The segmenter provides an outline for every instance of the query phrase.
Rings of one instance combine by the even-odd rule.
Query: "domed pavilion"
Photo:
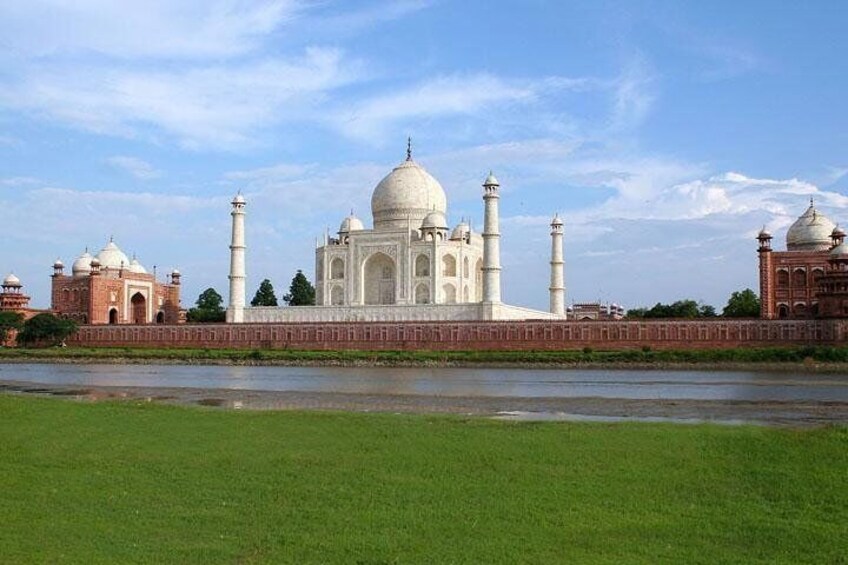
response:
[[[111,238],[96,255],[91,255],[87,249],[72,262],[70,275],[65,275],[63,262],[58,258],[53,265],[52,288],[52,310],[58,314],[82,324],[120,324],[181,323],[185,321],[185,315],[180,306],[180,273],[176,270],[169,274],[169,281],[161,282],[140,263],[134,255],[131,260]]]
[[[764,227],[757,235],[758,242],[761,309],[761,317],[767,319],[830,317],[848,315],[848,289],[845,285],[848,272],[844,242],[845,232],[816,208],[815,203],[811,198],[809,206],[788,229],[786,235],[786,251],[776,251],[772,249],[772,235]]]
[[[319,238],[315,254],[316,307],[244,307],[244,238],[245,202],[241,194],[233,202],[233,239],[231,247],[229,322],[450,320],[563,318],[562,258],[551,264],[560,272],[550,290],[556,297],[551,313],[504,305],[501,301],[498,203],[499,199],[499,182],[492,173],[483,183],[484,229],[480,234],[464,219],[450,226],[446,193],[441,184],[420,164],[413,159],[410,143],[405,159],[390,171],[373,189],[371,200],[371,229],[352,212],[341,221],[337,232]],[[561,226],[554,235],[554,246],[562,247]]]

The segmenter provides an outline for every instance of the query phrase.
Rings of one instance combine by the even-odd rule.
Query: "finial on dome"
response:
[[[114,241],[114,236],[112,235],[110,235],[110,243],[113,243]]]
[[[412,151],[411,136],[408,136],[407,145],[407,155],[406,160],[408,161],[412,161]]]

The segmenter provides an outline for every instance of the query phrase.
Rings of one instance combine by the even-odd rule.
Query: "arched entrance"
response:
[[[141,293],[137,292],[131,298],[132,323],[137,324],[143,324],[147,322],[146,309],[146,299]]]
[[[109,311],[109,323],[110,325],[114,325],[118,323],[118,313],[116,308],[111,308]]]
[[[367,259],[363,267],[363,302],[368,305],[381,304],[395,304],[395,293],[396,269],[394,261],[387,255],[383,253],[375,253]]]
[[[330,301],[332,305],[344,305],[344,292],[343,287],[339,285],[336,285],[332,287],[330,294]]]
[[[159,324],[164,324],[165,320],[165,313],[160,311],[157,315],[156,318],[156,323]]]

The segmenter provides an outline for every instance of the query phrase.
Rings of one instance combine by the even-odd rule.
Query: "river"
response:
[[[778,402],[848,402],[848,375],[782,372],[649,370],[454,368],[316,367],[70,364],[0,364],[0,381],[79,386],[211,389],[238,391],[260,391],[449,397],[537,398],[596,398],[642,400],[676,400]]]

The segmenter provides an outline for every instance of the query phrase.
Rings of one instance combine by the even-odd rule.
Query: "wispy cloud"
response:
[[[144,134],[146,128],[176,136],[183,146],[190,148],[205,147],[235,149],[251,143],[255,135],[284,121],[304,119],[327,92],[355,80],[359,67],[356,61],[347,60],[339,50],[310,48],[300,57],[289,60],[269,59],[240,64],[191,68],[182,70],[129,70],[99,67],[69,70],[50,66],[33,66],[20,81],[10,84],[0,96],[0,104],[26,111],[90,131],[131,137]]]
[[[336,110],[331,118],[340,129],[349,136],[364,140],[381,136],[385,130],[414,121],[455,116],[476,116],[496,108],[510,107],[516,108],[529,106],[544,96],[551,96],[566,90],[583,90],[598,86],[598,81],[586,78],[549,77],[536,80],[509,79],[486,73],[439,76],[422,81],[417,84],[367,98],[355,103],[353,107]]]
[[[114,156],[107,159],[107,163],[116,168],[126,172],[138,179],[144,180],[148,180],[160,177],[162,173],[149,163],[137,157],[125,156]]]
[[[633,128],[642,124],[647,117],[656,98],[655,87],[655,72],[643,56],[639,56],[629,62],[622,73],[613,84],[614,88],[613,93],[614,100],[611,116],[611,127],[616,130]]]
[[[180,2],[153,0],[137,3],[118,3],[105,0],[77,0],[73,2],[57,2],[50,0],[30,0],[26,2],[5,2],[0,5],[0,33],[7,47],[20,55],[37,57],[94,53],[119,58],[157,57],[173,59],[232,56],[246,53],[256,48],[260,39],[285,21],[296,16],[300,9],[300,2],[285,0],[236,1],[230,0],[191,0]]]
[[[21,176],[19,177],[14,177],[4,178],[0,179],[0,185],[8,187],[21,187],[37,185],[41,182],[39,179],[32,177]]]

